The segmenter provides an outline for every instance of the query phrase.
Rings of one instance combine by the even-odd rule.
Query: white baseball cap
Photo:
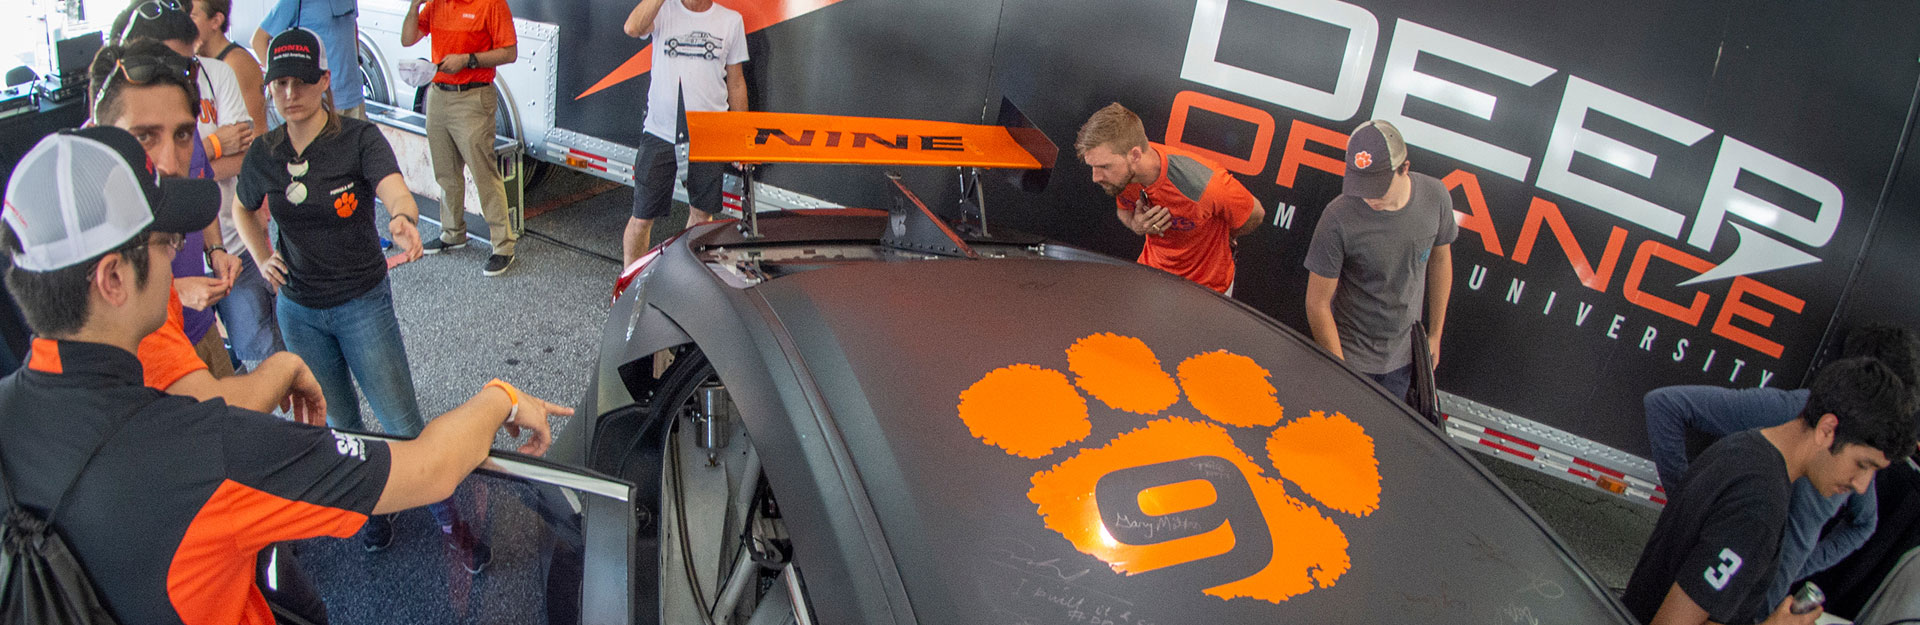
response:
[[[13,254],[13,264],[24,270],[46,272],[73,266],[119,248],[144,231],[183,233],[198,231],[211,223],[219,207],[219,189],[213,181],[160,177],[134,136],[117,127],[93,127],[77,130],[64,130],[43,139],[21,159],[12,174],[5,195],[4,221],[13,230],[23,249]]]

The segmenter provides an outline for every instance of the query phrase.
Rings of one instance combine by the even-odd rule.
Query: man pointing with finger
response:
[[[372,516],[446,500],[464,478],[485,460],[496,430],[533,432],[520,452],[541,455],[552,442],[547,415],[572,413],[496,380],[429,424],[415,439],[387,442],[363,440],[211,400],[165,394],[142,385],[143,366],[133,353],[142,339],[166,323],[173,258],[183,233],[205,228],[218,208],[217,188],[212,181],[169,178],[154,172],[136,137],[119,128],[99,127],[51,135],[23,157],[6,190],[4,227],[0,227],[0,271],[36,336],[24,367],[0,381],[0,482],[17,509],[8,530],[41,526],[63,539],[113,617],[124,623],[273,623],[276,615],[254,578],[260,550],[273,543],[321,536],[350,537]],[[277,577],[274,590],[283,590],[290,577]]]
[[[1141,118],[1116,102],[1096,112],[1079,130],[1075,146],[1080,159],[1092,169],[1092,179],[1116,200],[1118,219],[1130,230],[1147,238],[1137,262],[1172,273],[1230,296],[1235,274],[1232,240],[1250,232],[1265,219],[1265,209],[1224,167],[1196,154],[1147,141]]]

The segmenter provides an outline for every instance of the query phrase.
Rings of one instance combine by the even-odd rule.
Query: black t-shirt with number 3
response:
[[[1721,439],[1698,457],[1662,512],[1629,582],[1623,602],[1641,622],[1651,622],[1671,587],[1675,584],[1708,613],[1712,622],[1741,625],[1765,620],[1775,606],[1765,604],[1764,583],[1775,570],[1792,491],[1783,455],[1757,430],[1750,430]]]
[[[292,301],[309,308],[330,308],[356,298],[379,284],[386,276],[386,263],[378,240],[385,224],[374,224],[374,190],[381,180],[400,171],[390,144],[373,123],[340,116],[338,132],[321,134],[297,155],[284,125],[256,139],[246,155],[237,190],[239,204],[250,211],[259,209],[264,199],[280,232],[274,248],[288,263],[290,272],[284,292]],[[304,198],[296,204],[289,199],[289,185],[297,180],[304,187]]]

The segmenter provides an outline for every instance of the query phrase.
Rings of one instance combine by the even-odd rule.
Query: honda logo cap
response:
[[[1346,194],[1368,199],[1383,198],[1391,185],[1394,172],[1406,161],[1406,147],[1400,132],[1390,123],[1380,120],[1371,120],[1360,125],[1351,135],[1348,141],[1342,191]]]
[[[281,77],[294,77],[306,83],[317,83],[328,70],[324,46],[316,33],[308,28],[292,28],[274,36],[269,46],[267,69],[263,80],[269,83]]]
[[[13,264],[24,270],[46,272],[77,265],[118,248],[146,230],[175,233],[197,232],[213,221],[219,205],[219,189],[215,181],[159,177],[135,137],[116,126],[63,131],[43,139],[21,159],[12,174],[5,195],[4,220],[21,242],[22,250],[13,255]]]

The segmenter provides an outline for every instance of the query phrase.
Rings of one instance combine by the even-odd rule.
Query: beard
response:
[[[1098,184],[1109,197],[1117,197],[1125,187],[1125,185],[1117,185],[1103,182]]]

